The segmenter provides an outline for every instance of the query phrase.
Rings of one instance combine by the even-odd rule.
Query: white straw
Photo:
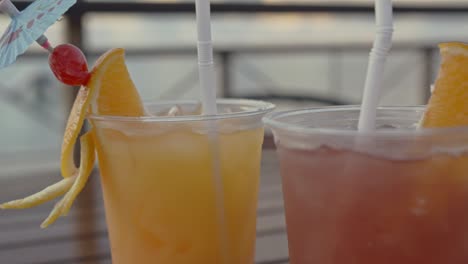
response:
[[[375,0],[375,15],[377,28],[376,35],[371,52],[370,53],[362,103],[358,127],[359,131],[371,131],[375,129],[375,122],[377,109],[382,88],[384,67],[386,58],[391,47],[392,43],[393,23],[392,4],[392,0]]]
[[[216,86],[213,56],[213,52],[211,36],[210,6],[210,0],[196,0],[195,4],[196,6],[196,14],[198,38],[197,46],[198,52],[199,79],[202,96],[203,114],[208,115],[213,115],[217,114],[216,101]]]
[[[196,13],[198,40],[197,44],[198,56],[199,79],[202,96],[202,111],[204,115],[217,115],[216,94],[216,84],[213,57],[213,53],[211,33],[210,0],[195,0],[196,9]],[[221,170],[220,149],[218,130],[216,122],[208,121],[207,126],[212,157],[212,170],[215,190],[216,210],[218,225],[218,233],[219,245],[221,249],[221,264],[230,263],[227,233],[227,228],[225,216],[223,182]]]

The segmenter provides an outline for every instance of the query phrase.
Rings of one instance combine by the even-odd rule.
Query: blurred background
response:
[[[220,97],[241,97],[268,100],[277,104],[279,109],[320,105],[356,104],[360,102],[369,53],[374,34],[373,0],[287,0],[212,0],[213,33]],[[70,42],[80,46],[88,56],[91,66],[98,55],[112,47],[126,48],[128,65],[134,81],[145,100],[198,98],[198,82],[196,60],[196,33],[194,1],[159,0],[125,1],[79,1],[77,4],[46,33],[53,44]],[[59,153],[64,125],[76,88],[62,86],[54,78],[48,66],[46,53],[35,45],[15,64],[0,71],[0,177],[32,172],[40,168],[56,171],[58,167]],[[394,44],[386,67],[382,105],[413,105],[425,103],[429,94],[429,87],[435,77],[438,63],[437,43],[445,41],[468,41],[468,0],[394,0],[395,23]],[[0,27],[3,31],[11,20],[3,14],[0,18]],[[13,1],[20,10],[31,2]]]

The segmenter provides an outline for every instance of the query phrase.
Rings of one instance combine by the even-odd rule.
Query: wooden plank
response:
[[[58,168],[57,171],[41,170],[39,169],[36,173],[12,177],[0,177],[0,186],[4,187],[0,193],[0,201],[5,201],[10,199],[19,198],[26,195],[36,192],[41,189],[47,186],[60,180],[61,178]]]
[[[33,175],[26,175],[15,177],[0,177],[0,186],[9,186],[6,188],[2,188],[2,192],[0,192],[0,202],[21,198],[41,190],[49,185],[61,180],[60,171],[58,170],[52,173],[48,170],[44,171],[39,170]],[[276,153],[272,150],[263,150],[263,156],[261,162],[261,173],[260,184],[262,188],[268,186],[276,186],[281,183],[277,161]],[[99,182],[98,171],[96,170],[90,178],[93,182],[94,180],[98,186]]]
[[[58,226],[51,227],[46,230],[38,229],[40,228],[25,230],[19,229],[2,231],[2,235],[8,236],[8,240],[3,240],[0,244],[0,256],[4,251],[8,251],[14,249],[27,248],[45,244],[51,244],[58,243],[69,240],[80,240],[83,238],[103,236],[103,237],[107,237],[107,229],[105,221],[97,221],[95,226],[89,230],[79,229],[75,228],[75,223],[68,223]]]
[[[283,213],[279,213],[281,214],[276,214],[268,216],[264,216],[258,217],[257,222],[257,237],[264,237],[275,234],[279,233],[283,233],[286,232],[286,227],[285,218]]]
[[[95,189],[93,190],[87,186],[79,196],[77,200],[82,204],[89,199],[99,203],[95,206],[102,206],[102,191],[101,193],[98,171],[96,174],[91,176],[90,181],[95,183]],[[262,180],[259,192],[259,200],[274,196],[279,197],[283,196],[280,183],[276,180]],[[1,192],[0,201],[3,202],[24,197],[36,192],[47,186],[47,183],[37,188],[33,188],[29,185],[21,184],[25,186],[23,190],[18,186],[8,186],[8,189],[12,188],[18,190],[15,192],[11,191],[11,194],[5,196],[5,193],[10,191]],[[28,210],[0,210],[0,223],[3,216],[7,217],[6,213],[11,216],[20,211],[19,215],[36,214],[39,212],[47,211],[47,207],[52,208],[54,203],[53,200],[43,205],[27,209]],[[75,204],[74,208],[80,207]],[[261,176],[265,178],[269,176]]]
[[[98,263],[100,264],[112,264],[112,260],[110,259],[105,260]],[[93,263],[90,262],[88,263],[85,264],[95,264],[97,263]]]
[[[31,224],[39,225],[42,220],[46,218],[49,213],[52,209],[56,201],[52,201],[45,204],[32,208],[25,210],[0,210],[0,230],[7,227],[14,226],[25,226]],[[85,187],[85,188],[78,198],[73,206],[70,216],[77,215],[79,209],[91,210],[81,201],[86,201],[87,199],[91,199],[95,200],[93,208],[98,209],[103,207],[102,203],[102,195],[100,189],[96,188],[92,190],[91,185]],[[26,193],[22,196],[16,195],[9,199],[12,199],[25,196],[33,192]],[[97,176],[91,181],[98,181]],[[94,196],[90,194],[95,193]]]
[[[49,149],[22,149],[6,151],[3,149],[0,150],[0,169],[0,179],[10,178],[15,179],[27,177],[33,175],[37,176],[41,174],[59,175],[60,159],[59,161],[60,153],[60,148],[53,148]],[[59,138],[61,137],[59,133],[49,136]]]
[[[52,243],[44,243],[37,245],[12,249],[0,252],[0,263],[17,264],[54,263],[68,263],[62,261],[65,259],[70,259],[74,258],[76,259],[90,257],[102,254],[104,252],[109,252],[109,244],[106,236],[99,236],[97,237],[91,236],[89,237],[83,237],[78,240],[76,239],[69,239]],[[78,255],[78,250],[80,246],[80,243],[92,243],[97,245],[94,250],[87,252],[82,252]]]
[[[0,186],[7,186],[7,188],[2,189],[2,192],[0,192],[0,202],[5,202],[11,200],[22,198],[37,192],[52,184],[56,183],[62,179],[59,175],[45,174],[38,173],[34,175],[29,175],[28,177],[10,178],[0,178]],[[90,177],[90,181],[95,182],[98,184],[99,180],[99,175],[96,169]],[[85,188],[80,196],[80,197],[85,200],[87,192],[92,192],[91,188]],[[33,208],[27,210],[30,211],[35,209]]]
[[[0,210],[0,229],[9,228],[15,226],[25,227],[29,225],[36,227],[41,221],[47,217],[55,202],[50,202],[43,205],[25,210]],[[281,210],[280,208],[282,201],[282,195],[279,176],[276,168],[276,173],[268,172],[272,168],[266,170],[262,171],[259,195],[259,206],[260,214],[271,213],[271,210],[276,211]],[[91,181],[95,182],[95,188],[91,189],[88,185],[82,192],[73,207],[72,211],[67,219],[80,214],[76,211],[83,207],[89,211],[88,199],[93,200],[92,205],[97,212],[103,211],[102,193],[100,189],[99,176],[97,172],[91,177]],[[38,188],[33,189],[29,183],[25,185],[24,181],[13,181],[7,190],[14,189],[17,193],[3,200],[13,199],[26,196],[40,189]],[[273,163],[274,159],[271,151],[265,151],[264,158],[266,161],[264,167],[273,167],[267,164]],[[278,199],[274,201],[276,209],[266,206],[261,206],[263,201],[272,198]],[[4,196],[5,192],[1,192],[0,197]],[[19,192],[21,185],[25,187]],[[41,183],[36,180],[35,183]],[[43,183],[40,187],[44,187]]]
[[[12,251],[19,252],[24,248],[24,254],[32,255],[40,252],[32,248],[39,247],[43,247],[49,244],[59,244],[64,243],[68,245],[69,241],[75,241],[74,246],[80,246],[94,244],[90,251],[95,252],[98,256],[103,254],[100,243],[101,238],[107,239],[107,234],[104,213],[102,210],[101,213],[92,229],[85,230],[76,228],[79,221],[76,217],[65,219],[45,230],[39,229],[38,226],[27,226],[19,228],[1,229],[0,252],[0,263],[4,263],[4,252],[8,252]],[[268,237],[276,234],[285,232],[285,226],[284,217],[281,210],[278,214],[259,216],[257,227],[257,234],[259,238]],[[88,254],[79,254],[75,251],[71,252],[68,248],[61,249],[70,253],[69,258],[82,258],[88,261]],[[265,203],[260,203],[259,209],[261,209],[263,204],[267,206],[276,205],[268,199]],[[20,255],[18,261],[23,259]],[[47,260],[51,262],[56,260]]]
[[[106,252],[108,253],[102,253],[102,254],[84,257],[77,258],[63,259],[53,263],[49,262],[46,264],[60,264],[69,263],[90,264],[112,264],[112,262],[110,252]]]
[[[108,241],[106,236],[81,237],[80,241],[72,240],[66,240],[55,243],[44,243],[33,247],[21,248],[17,248],[0,252],[0,259],[1,263],[17,264],[62,263],[100,263],[100,260],[105,260],[109,258],[110,254]],[[287,241],[285,232],[273,235],[258,238],[256,242],[256,254],[255,261],[263,263],[283,263],[287,259],[288,253]],[[79,243],[92,243],[97,245],[94,251],[83,252],[78,255],[76,250]]]
[[[287,258],[288,254],[288,249],[286,233],[279,233],[274,235],[263,237],[258,238],[256,242],[256,256],[255,258],[256,262],[273,262],[279,260],[283,260]]]
[[[51,243],[68,239],[78,239],[81,237],[87,237],[91,235],[107,235],[107,228],[104,215],[100,215],[97,219],[92,227],[86,229],[80,228],[82,229],[77,228],[78,221],[64,221],[59,225],[53,225],[46,229],[40,229],[39,227],[15,229],[4,229],[1,233],[3,239],[0,242],[0,252],[14,248],[27,247],[43,243]],[[285,232],[285,222],[283,213],[264,216],[259,216],[257,220],[257,236],[265,236],[277,233]]]
[[[286,258],[272,260],[256,262],[256,264],[289,264],[289,258],[284,257]]]
[[[4,221],[0,226],[1,233],[0,238],[0,251],[12,248],[32,245],[50,241],[62,240],[66,237],[72,239],[76,236],[86,236],[95,232],[102,233],[106,231],[105,215],[104,208],[91,208],[85,212],[94,217],[84,218],[86,217],[77,218],[79,210],[72,210],[68,216],[60,219],[47,229],[40,229],[39,224],[43,219],[42,215],[32,215],[33,218],[28,221],[22,222],[8,222]],[[285,224],[283,214],[283,204],[282,199],[273,198],[275,199],[263,200],[259,202],[257,231],[263,234],[275,232],[283,232]],[[79,227],[79,225],[90,221],[94,224],[86,228]]]
[[[39,263],[43,262],[52,263],[59,263],[65,259],[82,259],[88,261],[90,257],[108,254],[109,250],[107,236],[106,225],[104,221],[99,221],[93,228],[93,230],[78,230],[73,228],[73,224],[67,224],[56,227],[52,227],[48,230],[7,231],[3,234],[11,238],[13,235],[17,240],[12,242],[0,244],[0,263]],[[275,260],[278,256],[284,258],[287,254],[287,246],[285,243],[285,236],[284,219],[283,215],[273,215],[275,216],[261,217],[258,219],[257,238],[257,261]],[[85,252],[77,252],[78,247],[84,244],[91,244],[96,245]],[[61,251],[55,255],[56,250]]]
[[[36,214],[20,215],[16,215],[12,217],[5,216],[0,218],[0,230],[21,230],[25,231],[32,230],[38,230],[40,223],[48,216],[50,209],[48,206],[46,210]],[[61,226],[62,225],[77,224],[84,221],[88,221],[89,218],[93,217],[104,220],[105,212],[103,206],[86,210],[72,209],[68,216],[59,218],[51,227]],[[284,213],[283,202],[282,200],[271,201],[270,199],[259,203],[257,212],[258,216],[269,216]],[[4,231],[0,231],[0,246],[4,241],[3,236]],[[81,213],[81,221],[78,217]]]
[[[18,229],[39,228],[40,223],[46,218],[52,209],[51,205],[47,206],[42,206],[41,209],[43,210],[37,210],[34,212],[18,211],[14,211],[11,213],[8,211],[0,211],[0,230],[9,229]],[[96,206],[96,207],[85,209],[72,208],[68,216],[59,218],[56,223],[52,224],[55,226],[60,225],[64,222],[72,222],[76,221],[78,215],[82,213],[90,217],[94,214],[104,214],[104,210],[103,206]],[[0,236],[0,242],[1,240],[1,234]]]
[[[23,228],[27,228],[28,225],[35,227],[40,224],[41,221],[46,218],[53,206],[54,202],[47,203],[47,204],[25,210],[0,210],[0,230],[7,228],[19,227]],[[56,224],[60,223],[63,220],[69,220],[78,215],[78,211],[82,209],[86,211],[92,210],[98,213],[103,212],[103,207],[102,194],[98,185],[93,196],[88,194],[93,191],[86,187],[83,193],[78,198],[76,203],[74,204],[70,213],[67,217],[60,219]],[[283,201],[282,197],[281,186],[269,185],[271,186],[261,186],[259,193],[259,213],[262,214],[271,212],[271,210],[281,211],[283,206]],[[84,206],[80,201],[90,199],[96,200],[95,201],[92,208]]]

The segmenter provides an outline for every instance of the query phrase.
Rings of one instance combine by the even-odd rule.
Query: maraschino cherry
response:
[[[73,45],[69,44],[61,44],[54,48],[52,52],[49,56],[49,65],[56,78],[63,83],[69,85],[73,86],[86,85],[90,77],[90,73],[88,72],[88,68],[86,59],[82,51],[77,47]]]

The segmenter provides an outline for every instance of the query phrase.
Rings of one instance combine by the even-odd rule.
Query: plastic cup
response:
[[[183,116],[152,116],[140,118],[105,116],[90,116],[96,141],[104,200],[112,254],[113,264],[146,263],[171,264],[178,263],[253,263],[255,248],[257,196],[259,180],[261,152],[264,132],[261,117],[274,108],[272,104],[258,101],[242,100],[218,100],[218,115],[212,116],[189,115]],[[165,113],[176,104],[185,112],[194,112],[198,106],[196,102],[188,101],[150,103],[146,108],[153,113]]]
[[[279,157],[283,184],[290,259],[291,264],[334,264],[338,263],[359,264],[410,264],[421,263],[444,264],[468,263],[468,139],[468,127],[432,129],[418,129],[418,123],[424,111],[423,107],[398,107],[380,108],[377,112],[377,127],[375,131],[363,133],[356,130],[360,108],[352,106],[345,106],[281,112],[270,114],[264,119],[273,132]]]

